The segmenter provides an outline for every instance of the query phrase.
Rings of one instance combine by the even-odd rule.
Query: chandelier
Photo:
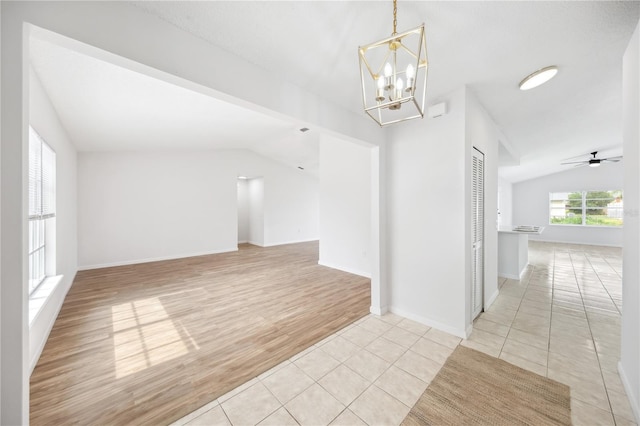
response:
[[[364,111],[381,126],[387,125],[424,116],[424,106],[428,65],[427,61],[426,40],[424,30],[424,24],[414,29],[399,34],[396,30],[397,22],[397,0],[393,0],[393,31],[391,37],[363,46],[359,47],[359,57]]]

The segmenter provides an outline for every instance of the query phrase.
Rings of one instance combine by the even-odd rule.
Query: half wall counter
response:
[[[520,225],[522,226],[504,227],[498,228],[498,275],[502,277],[519,280],[528,264],[528,235],[539,235],[543,232],[544,227],[538,226]]]

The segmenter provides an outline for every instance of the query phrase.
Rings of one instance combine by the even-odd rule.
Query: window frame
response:
[[[624,225],[624,219],[622,214],[613,217],[621,220],[621,225],[615,225],[589,224],[589,210],[601,210],[606,207],[594,205],[588,205],[590,201],[602,201],[606,198],[586,198],[589,193],[599,192],[620,193],[621,205],[613,208],[622,212],[624,211],[624,197],[622,188],[614,190],[593,190],[571,191],[563,191],[549,192],[548,205],[548,224],[551,226],[565,226],[578,227],[601,228],[606,228],[621,229]],[[552,212],[560,207],[552,205],[554,201],[560,201],[557,197],[553,196],[557,194],[567,194],[564,199],[565,203],[562,208],[566,211],[575,209],[577,217],[578,213],[581,218],[581,223],[553,223],[552,219],[557,216],[552,216]],[[581,193],[581,205],[578,207],[567,206],[570,199],[569,194]],[[617,200],[614,197],[613,201]]]
[[[28,284],[28,292],[30,296],[34,293],[47,278],[55,275],[55,249],[56,183],[56,153],[37,132],[33,127],[29,125],[29,182],[28,197],[29,201],[28,216],[28,231],[29,235],[28,256],[29,269]]]

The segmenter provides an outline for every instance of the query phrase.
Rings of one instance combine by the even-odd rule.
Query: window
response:
[[[609,191],[596,191],[564,192],[550,193],[549,202],[549,224],[577,225],[588,226],[623,226],[623,194],[622,190],[611,190]]]
[[[45,278],[55,272],[53,267],[54,249],[52,242],[55,229],[55,153],[30,126],[29,131],[29,195],[29,293],[31,294]]]

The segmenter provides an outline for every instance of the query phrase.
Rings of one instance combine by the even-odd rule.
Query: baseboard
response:
[[[555,240],[537,239],[529,237],[529,241],[533,241],[537,242],[546,243],[567,244],[578,245],[601,246],[608,247],[622,248],[622,245],[611,244],[593,243],[582,242],[568,241]]]
[[[80,271],[104,268],[130,265],[154,262],[187,258],[207,255],[224,253],[238,251],[237,246],[232,248],[227,249],[193,253],[159,257],[153,258],[140,259],[128,261],[113,262],[101,264],[87,265],[79,266],[78,270]]]
[[[511,279],[517,280],[521,280],[524,275],[524,274],[526,271],[526,266],[519,275],[511,274],[506,273],[498,272],[498,277],[506,278]]]
[[[325,262],[319,259],[318,264],[319,265],[339,270],[356,275],[371,279],[371,275],[370,273],[359,270],[352,268]]]
[[[395,314],[399,315],[417,322],[434,328],[456,336],[465,339],[468,337],[466,329],[459,329],[428,318],[413,314],[393,306],[389,307],[389,311]]]
[[[467,326],[466,331],[466,337],[464,338],[468,338],[471,334],[473,330],[473,322]]]
[[[268,247],[284,245],[291,244],[303,243],[308,242],[319,241],[318,238],[312,238],[314,239],[294,240],[284,241],[280,242],[270,243],[263,245],[263,247]]]
[[[496,289],[494,293],[491,296],[485,303],[485,309],[489,308],[495,301],[497,298],[499,294],[499,289]]]
[[[238,244],[245,244],[250,242],[247,240],[241,240],[243,241],[238,241]]]
[[[626,373],[623,368],[621,361],[618,361],[618,372],[625,391],[631,407],[631,409],[635,417],[635,421],[640,424],[640,410],[639,399],[640,395],[635,395],[633,392]]]
[[[389,311],[389,308],[386,306],[382,307],[378,307],[370,306],[370,313],[371,313],[375,315],[381,316],[385,314]]]

